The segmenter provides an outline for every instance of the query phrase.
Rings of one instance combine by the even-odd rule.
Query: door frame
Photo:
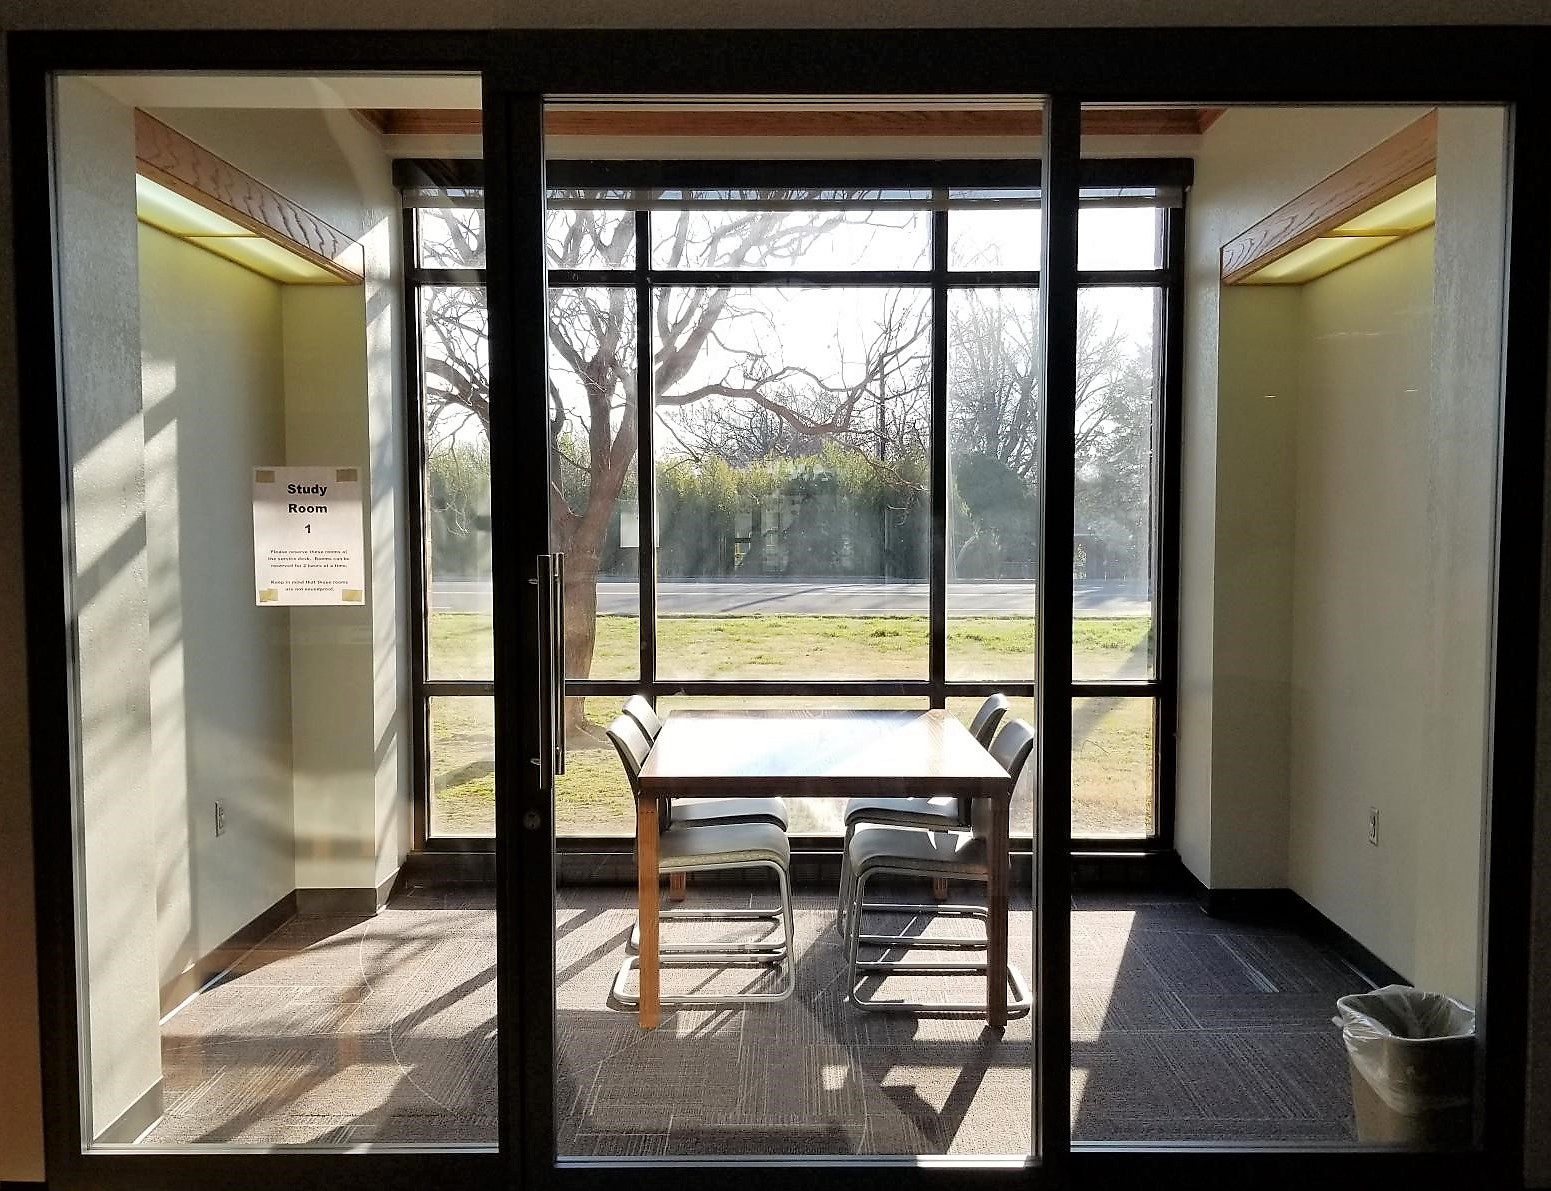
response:
[[[1507,104],[1510,171],[1494,616],[1481,1001],[1485,1127],[1480,1150],[1453,1155],[1281,1150],[1266,1147],[1049,1149],[1040,1168],[805,1164],[803,1176],[829,1187],[1023,1185],[1026,1180],[1245,1179],[1290,1186],[1325,1179],[1408,1179],[1423,1187],[1474,1179],[1507,1186],[1522,1181],[1527,1050],[1532,802],[1523,787],[1536,762],[1548,298],[1551,244],[1542,218],[1551,146],[1551,30],[1539,27],[1129,29],[341,32],[21,32],[8,35],[19,391],[51,396],[20,405],[25,595],[46,1145],[50,1181],[61,1187],[179,1187],[264,1180],[298,1186],[417,1188],[444,1182],[505,1187],[517,1169],[535,1183],[670,1187],[686,1177],[680,1168],[598,1164],[569,1178],[519,1141],[542,1123],[543,1108],[522,1097],[519,1062],[553,1063],[532,1023],[542,973],[552,1001],[552,927],[523,895],[543,885],[548,869],[523,873],[541,831],[520,831],[520,813],[534,783],[521,780],[539,728],[522,716],[516,747],[498,749],[498,776],[523,795],[502,803],[498,860],[498,956],[510,979],[500,980],[503,1147],[508,1153],[81,1154],[72,866],[42,859],[71,855],[70,798],[74,774],[66,505],[51,166],[51,71],[173,70],[482,71],[493,202],[507,217],[492,227],[492,248],[503,261],[502,321],[527,320],[528,338],[503,347],[508,377],[538,374],[542,284],[518,284],[513,269],[541,269],[542,139],[536,116],[544,96],[636,94],[904,94],[1039,93],[1055,97],[1053,162],[1075,158],[1076,102]],[[523,579],[539,534],[497,533],[496,582],[519,593],[511,617],[497,627],[497,698],[513,702],[537,656]],[[1061,1031],[1043,1030],[1046,1086],[1066,1087],[1066,971],[1043,991]],[[790,1182],[791,1169],[739,1162],[737,1182],[772,1187]],[[516,515],[521,524],[516,485],[501,485],[496,508]],[[1058,913],[1044,932],[1064,954],[1070,928]],[[1057,661],[1046,658],[1044,689],[1066,696]],[[525,235],[510,220],[519,209],[530,219]],[[48,278],[51,301],[38,301],[38,279]]]

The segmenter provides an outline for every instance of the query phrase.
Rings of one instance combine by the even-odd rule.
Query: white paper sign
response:
[[[363,532],[360,473],[357,468],[315,467],[270,467],[253,469],[254,558],[257,605],[283,606],[312,605],[363,606],[365,599]]]

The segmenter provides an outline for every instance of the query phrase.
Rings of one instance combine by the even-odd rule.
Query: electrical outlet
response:
[[[226,819],[224,803],[217,799],[214,803],[214,833],[217,838],[226,832]]]
[[[1379,843],[1379,812],[1377,807],[1369,807],[1368,812],[1368,841],[1370,845],[1377,847]]]

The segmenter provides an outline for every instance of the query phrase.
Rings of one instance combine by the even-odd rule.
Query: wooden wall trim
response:
[[[586,110],[555,109],[546,114],[545,129],[550,136],[615,137],[1039,137],[1042,133],[1042,112],[1025,110],[789,109],[644,109],[602,106]],[[1223,109],[1173,108],[1094,108],[1082,115],[1085,135],[1200,135]],[[376,109],[360,113],[370,123],[387,135],[478,135],[482,130],[482,115],[478,110]]]
[[[362,280],[362,248],[350,236],[160,121],[138,109],[134,112],[137,172],[306,259],[345,282],[359,284]]]
[[[1235,284],[1277,259],[1331,231],[1358,214],[1432,176],[1437,166],[1437,111],[1433,110],[1333,173],[1224,245],[1221,251],[1221,278],[1224,284]]]

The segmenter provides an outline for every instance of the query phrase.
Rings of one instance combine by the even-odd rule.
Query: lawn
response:
[[[661,617],[658,632],[659,667],[664,678],[925,678],[928,622],[913,616],[775,616]],[[1081,834],[1144,835],[1150,826],[1153,753],[1153,702],[1143,699],[1084,699],[1074,704],[1074,829]],[[432,829],[435,834],[489,834],[493,829],[493,706],[488,697],[432,700]],[[617,711],[613,701],[594,697],[585,702],[590,732],[574,734],[556,796],[560,834],[628,834],[632,828],[628,786],[602,729]],[[1033,622],[1023,617],[951,617],[948,632],[949,677],[959,679],[1013,680],[1034,671]],[[1144,618],[1085,618],[1074,621],[1074,671],[1082,678],[1140,677],[1148,673],[1151,638]],[[490,619],[479,613],[435,613],[431,618],[433,677],[488,677],[490,670]],[[638,621],[632,617],[600,617],[591,675],[597,678],[634,678],[639,656]],[[793,807],[793,831],[835,831],[839,806],[818,800]],[[767,698],[665,699],[661,706],[800,706],[803,700]],[[1014,798],[1013,827],[1020,834],[1031,831],[1032,803],[1026,787]],[[869,698],[844,701],[864,706],[916,706],[914,699]],[[955,698],[948,706],[966,722],[980,700]],[[1032,699],[1014,700],[1014,714],[1032,719]]]

